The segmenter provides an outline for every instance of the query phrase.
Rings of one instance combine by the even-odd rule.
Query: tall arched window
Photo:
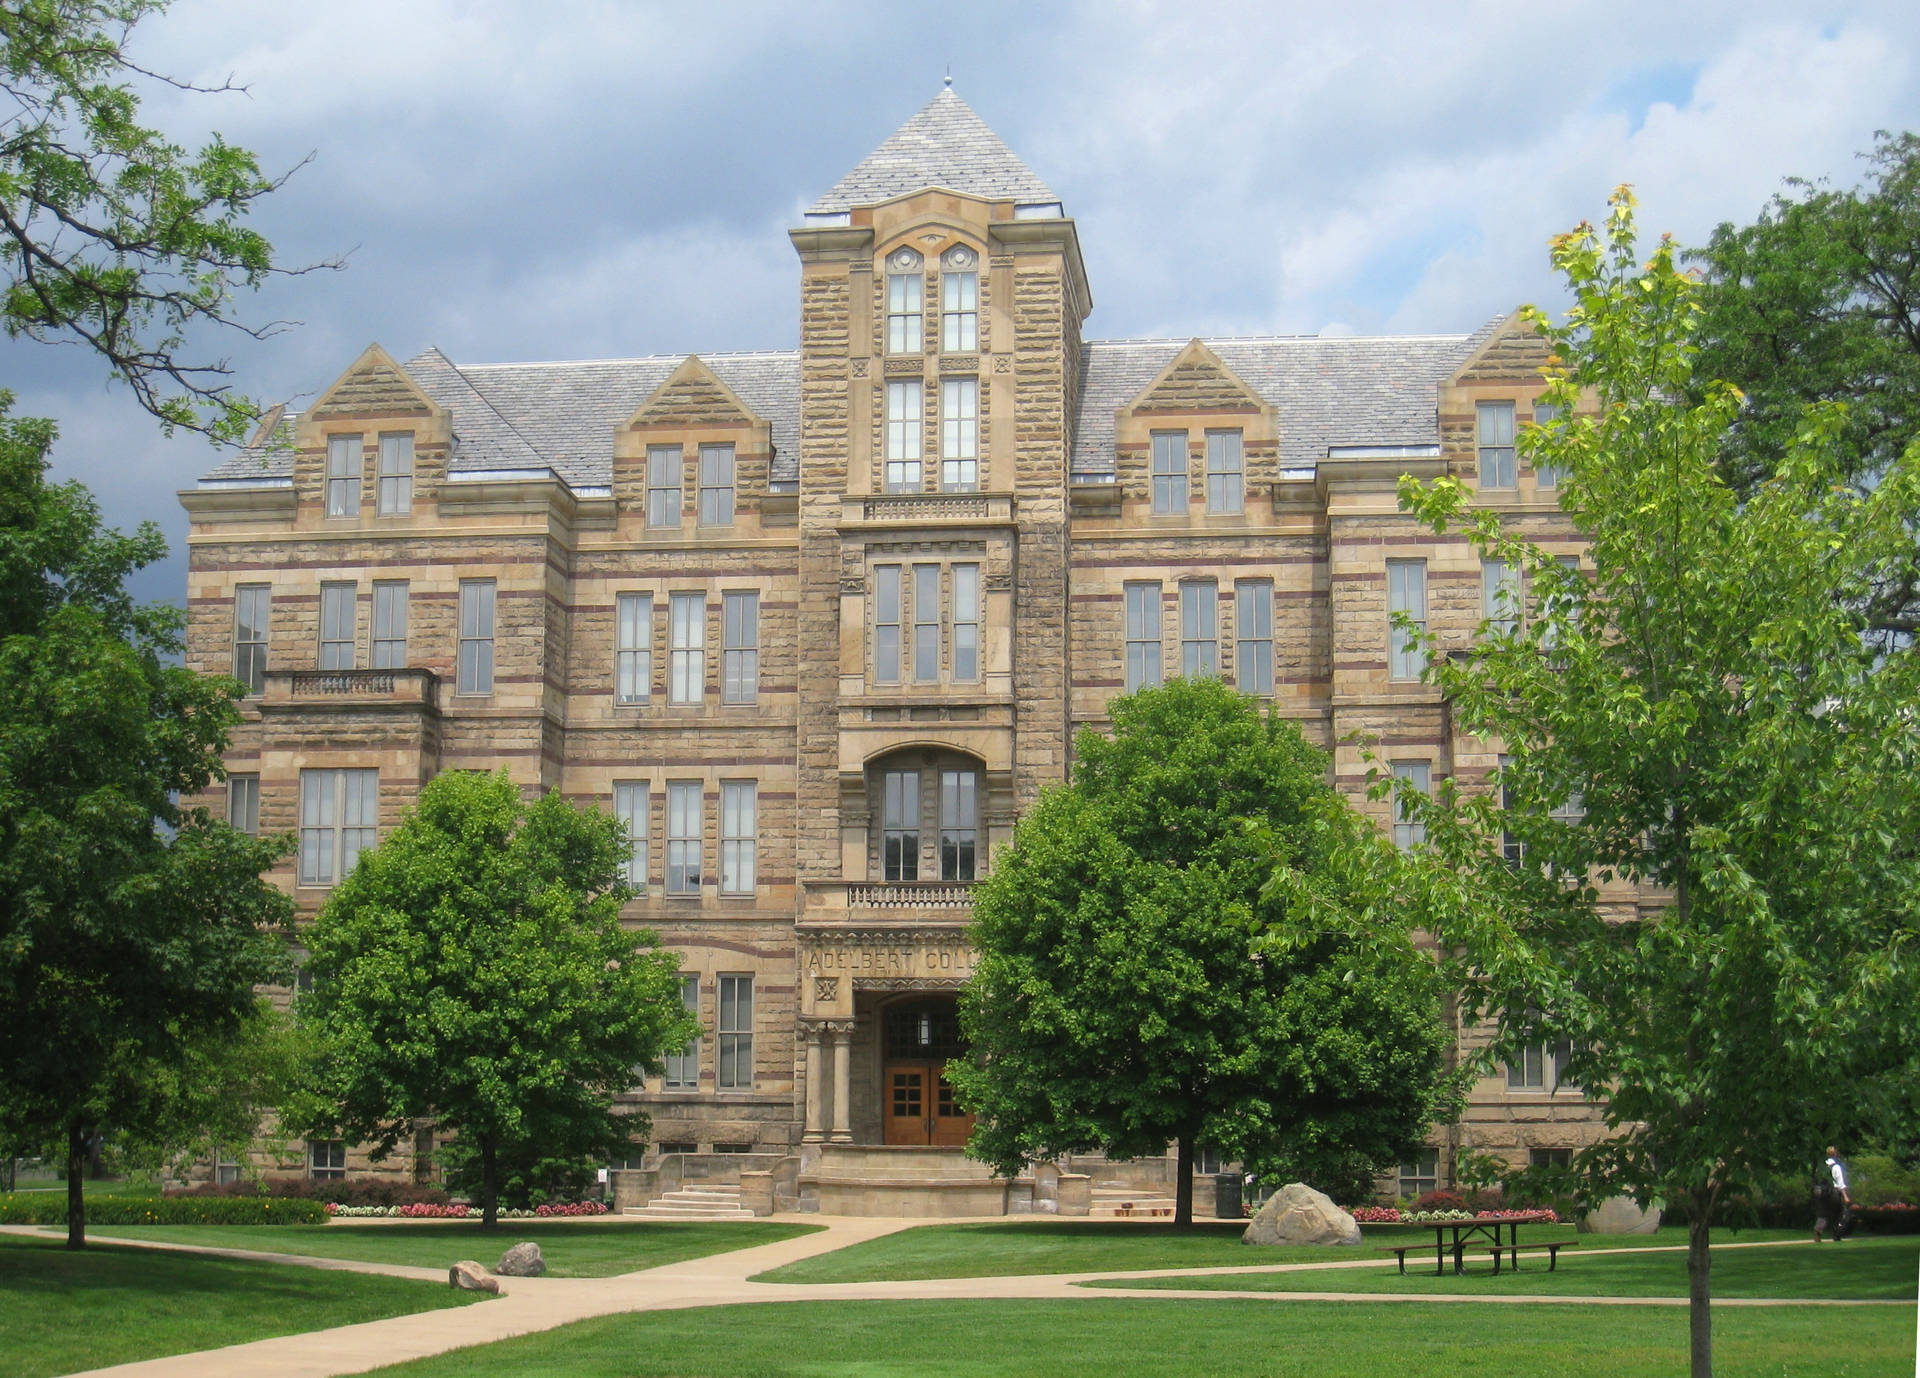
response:
[[[887,258],[887,353],[891,355],[920,353],[924,350],[922,256],[915,250],[904,246],[893,251]]]

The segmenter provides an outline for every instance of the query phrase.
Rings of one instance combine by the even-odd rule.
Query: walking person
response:
[[[1839,1242],[1851,1232],[1853,1225],[1852,1205],[1846,1167],[1834,1146],[1828,1146],[1823,1164],[1816,1172],[1814,1199],[1815,1211],[1813,1238],[1816,1244],[1822,1242],[1822,1235],[1830,1226],[1834,1241]]]

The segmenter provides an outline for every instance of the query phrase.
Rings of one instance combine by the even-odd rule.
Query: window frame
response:
[[[664,893],[671,898],[699,897],[703,883],[704,809],[704,782],[697,780],[673,780],[666,783],[667,817],[667,848]]]
[[[972,883],[980,877],[979,854],[979,817],[980,773],[970,767],[941,767],[937,783],[940,880],[945,883]]]
[[[651,696],[653,596],[650,591],[625,590],[616,593],[615,620],[614,702],[618,705],[627,706],[645,704]]]
[[[1124,691],[1130,693],[1146,687],[1158,687],[1164,683],[1164,618],[1162,586],[1158,581],[1130,581],[1123,584]],[[1136,647],[1139,662],[1136,668]]]
[[[717,976],[716,1061],[716,1090],[752,1090],[755,1084],[754,1065],[754,976],[749,973],[723,973]]]
[[[415,471],[415,434],[411,431],[383,432],[378,434],[376,514],[380,516],[403,516],[411,514]]]
[[[757,781],[730,779],[720,781],[720,867],[718,891],[722,896],[751,897],[757,892]]]
[[[1477,486],[1482,491],[1512,490],[1517,487],[1515,436],[1515,402],[1504,399],[1485,399],[1475,403],[1475,437],[1477,456]]]
[[[1235,581],[1235,682],[1241,692],[1261,697],[1271,697],[1275,691],[1273,619],[1273,581],[1269,579],[1244,579]]]
[[[1510,636],[1516,634],[1522,625],[1523,601],[1522,571],[1516,563],[1498,559],[1482,559],[1481,564],[1482,619],[1490,636]]]
[[[722,620],[723,626],[721,703],[731,705],[753,705],[758,699],[759,629],[759,591],[735,589],[722,591]]]
[[[1188,431],[1183,430],[1157,430],[1150,432],[1150,463],[1149,468],[1151,511],[1155,516],[1178,516],[1187,514],[1191,503]]]
[[[699,1060],[701,1036],[697,1034],[678,1051],[666,1053],[663,1060],[663,1090],[697,1090],[699,1086]],[[700,978],[698,974],[682,974],[680,978],[680,996],[683,1009],[699,1019],[699,986]]]
[[[705,693],[705,638],[707,611],[705,591],[679,591],[669,593],[669,670],[668,703],[672,705],[703,705]],[[689,608],[697,611],[697,617],[684,615]]]
[[[684,519],[685,447],[679,443],[648,444],[646,453],[647,473],[646,524],[649,529],[665,530],[680,529]]]
[[[398,669],[407,667],[410,606],[409,582],[405,580],[375,580],[372,584],[372,605],[370,617],[370,667],[374,669]]]
[[[1188,679],[1219,678],[1218,628],[1218,582],[1213,579],[1185,579],[1179,583],[1181,655],[1181,676]]]
[[[703,528],[720,528],[734,525],[736,517],[737,454],[735,443],[729,442],[703,442],[698,446],[697,525]]]
[[[886,277],[886,353],[891,356],[919,355],[925,353],[924,299],[925,291],[924,264],[917,252],[908,249],[904,255],[896,249],[889,262]],[[910,268],[905,263],[906,254],[912,254],[913,262]]]
[[[303,888],[331,888],[351,872],[362,852],[377,844],[379,791],[378,768],[304,767],[299,774],[299,838],[296,867],[296,886]],[[313,822],[316,805],[329,816]],[[349,806],[358,802],[357,813]]]
[[[364,478],[364,433],[332,434],[328,436],[325,463],[324,511],[327,518],[357,518],[360,510],[361,489]]]
[[[924,490],[924,382],[920,378],[888,380],[885,387],[886,424],[884,450],[883,491],[889,493],[916,493]]]
[[[1563,1088],[1578,1090],[1578,1085],[1565,1073],[1565,1066],[1571,1057],[1571,1039],[1555,1039],[1529,1044],[1520,1049],[1520,1063],[1505,1062],[1506,1086],[1509,1091],[1535,1091],[1553,1095]]]
[[[903,683],[905,608],[904,594],[905,584],[904,566],[897,563],[874,565],[874,625],[873,676],[875,684],[895,685]]]
[[[319,637],[316,665],[320,671],[350,671],[357,668],[357,583],[344,581],[325,581],[320,584]]]
[[[1388,679],[1393,682],[1418,682],[1424,669],[1424,653],[1420,650],[1416,632],[1424,632],[1428,624],[1427,568],[1425,559],[1390,559],[1386,561],[1387,573],[1388,649]],[[1394,613],[1407,613],[1416,631],[1405,630],[1394,621]],[[1396,587],[1396,572],[1401,576],[1401,584]]]
[[[1536,461],[1534,468],[1536,488],[1545,491],[1558,490],[1564,483],[1566,471],[1558,465],[1541,464]],[[1565,409],[1555,404],[1536,400],[1532,405],[1532,425],[1543,428],[1550,425],[1565,415]]]
[[[1398,1196],[1414,1198],[1437,1189],[1440,1180],[1439,1165],[1440,1150],[1437,1146],[1423,1145],[1416,1149],[1412,1158],[1402,1158],[1398,1166],[1396,1182]]]
[[[650,781],[618,780],[613,782],[614,814],[625,825],[628,850],[622,866],[624,880],[638,895],[647,893],[650,856],[650,826],[651,794]]]
[[[315,1181],[342,1181],[346,1175],[346,1148],[344,1140],[338,1139],[308,1140],[307,1167],[309,1179]]]
[[[1393,839],[1397,850],[1408,851],[1426,842],[1426,830],[1424,822],[1411,817],[1400,790],[1400,782],[1407,782],[1414,791],[1427,798],[1432,798],[1432,762],[1425,758],[1392,761],[1389,769],[1396,786],[1392,797]]]
[[[952,682],[977,683],[981,678],[980,652],[981,630],[984,619],[982,603],[981,566],[978,561],[957,561],[948,568],[948,602],[950,654],[949,667]]]
[[[264,677],[269,665],[269,646],[271,626],[271,585],[263,582],[235,585],[233,639],[233,677],[247,686],[247,697],[258,696],[264,692]],[[257,638],[242,635],[249,630],[258,630]],[[257,598],[258,607],[251,606]]]
[[[939,563],[917,562],[911,566],[912,574],[910,589],[911,665],[914,684],[939,683],[941,676],[941,603],[942,567]]]
[[[242,833],[257,836],[259,832],[260,778],[258,772],[234,772],[227,775],[226,806],[226,821],[229,826]]]
[[[882,875],[886,883],[916,883],[919,879],[922,820],[923,779],[920,768],[881,771]]]
[[[979,271],[976,259],[970,267],[942,265],[941,289],[942,353],[977,353],[979,349],[978,332],[979,300]]]
[[[980,487],[979,424],[979,380],[972,377],[942,378],[940,386],[941,491],[955,493],[978,492]]]
[[[1244,488],[1244,431],[1240,428],[1218,428],[1205,431],[1207,507],[1209,515],[1242,515],[1245,511]]]
[[[456,669],[456,695],[473,697],[488,697],[495,692],[495,635],[497,627],[497,581],[493,579],[461,579],[458,588],[458,651]]]

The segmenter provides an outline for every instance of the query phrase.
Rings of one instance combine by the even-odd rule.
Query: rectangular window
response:
[[[377,821],[378,771],[373,769],[322,769],[301,771],[301,804],[299,862],[299,884],[309,886],[332,886],[352,871],[362,850],[374,846]]]
[[[887,771],[883,777],[883,800],[882,831],[884,879],[890,882],[917,882],[920,848],[920,804],[921,776],[918,771]]]
[[[227,822],[234,830],[256,836],[259,830],[259,775],[250,774],[230,774],[227,783]]]
[[[720,890],[722,894],[747,895],[754,893],[756,886],[757,788],[753,781],[722,781],[721,786],[721,829]]]
[[[733,524],[735,512],[735,446],[730,443],[702,444],[699,448],[699,525],[704,526],[724,526]]]
[[[718,1056],[716,1086],[720,1089],[751,1089],[754,1082],[753,1049],[753,979],[751,975],[723,975],[718,978],[719,993],[717,1031]]]
[[[1209,513],[1238,514],[1244,510],[1243,433],[1238,429],[1206,431],[1207,504]]]
[[[941,488],[948,492],[972,492],[979,488],[978,435],[978,380],[970,378],[943,380],[941,386]]]
[[[1483,560],[1482,566],[1483,617],[1490,635],[1511,635],[1518,629],[1521,604],[1520,570],[1515,566],[1502,560]]]
[[[1124,586],[1126,657],[1126,688],[1128,692],[1159,685],[1162,681],[1161,596],[1159,583],[1129,583]]]
[[[1525,854],[1525,842],[1520,836],[1508,829],[1502,829],[1502,844],[1503,858],[1509,866],[1518,867],[1522,864]],[[1506,780],[1506,774],[1510,766],[1510,758],[1502,755],[1498,762],[1501,775],[1501,807],[1503,814],[1510,815],[1517,811],[1517,799],[1515,793]]]
[[[668,820],[668,844],[666,892],[670,895],[698,895],[701,882],[702,818],[702,785],[696,781],[674,781],[667,784]]]
[[[947,271],[942,274],[942,350],[949,353],[978,352],[978,272]]]
[[[1515,408],[1512,401],[1479,402],[1476,407],[1479,485],[1481,489],[1512,489],[1516,485],[1515,452],[1514,448]]]
[[[1273,629],[1273,587],[1269,580],[1249,580],[1236,583],[1236,670],[1239,689],[1245,693],[1264,696],[1274,693]]]
[[[270,608],[270,586],[262,584],[236,585],[234,630],[233,677],[246,685],[248,694],[257,695],[264,691],[264,675],[267,669]]]
[[[355,666],[355,609],[356,585],[341,583],[323,583],[321,589],[318,668],[322,670],[352,670]]]
[[[1414,1151],[1410,1157],[1402,1160],[1399,1166],[1398,1195],[1405,1197],[1416,1197],[1438,1189],[1438,1148],[1424,1147]]]
[[[1397,847],[1404,851],[1425,842],[1425,823],[1414,817],[1401,791],[1408,790],[1425,797],[1431,796],[1431,763],[1426,761],[1400,761],[1392,763],[1391,769],[1395,784],[1393,837]]]
[[[495,580],[462,580],[459,586],[459,641],[456,692],[462,694],[492,694],[494,687]]]
[[[620,593],[616,601],[616,703],[633,704],[645,702],[650,694],[651,664],[652,596],[640,593]]]
[[[1529,1167],[1543,1167],[1568,1168],[1572,1167],[1573,1151],[1570,1147],[1560,1148],[1534,1148],[1529,1150]]]
[[[628,851],[623,878],[634,890],[644,892],[647,886],[650,807],[650,792],[648,784],[643,782],[615,782],[614,787],[615,814],[624,825],[628,843]]]
[[[954,681],[976,681],[979,677],[980,606],[979,565],[972,563],[953,564],[950,574],[952,657],[951,674]]]
[[[695,1037],[676,1053],[669,1053],[665,1059],[665,1087],[672,1089],[690,1089],[698,1087],[699,1038]],[[680,978],[680,993],[683,1006],[688,1013],[698,1017],[698,975],[685,975]]]
[[[407,652],[409,585],[406,581],[376,581],[373,585],[373,619],[371,649],[371,666],[376,669],[404,668],[407,664]]]
[[[920,564],[913,567],[913,655],[914,680],[925,683],[937,680],[939,676],[940,604],[940,566],[932,564]]]
[[[923,488],[922,452],[922,424],[923,387],[919,380],[888,382],[886,389],[887,416],[884,487],[886,492],[917,492]]]
[[[309,1140],[309,1175],[311,1179],[329,1181],[345,1178],[346,1162],[344,1144],[342,1140]]]
[[[379,437],[377,512],[383,516],[410,514],[413,489],[414,455],[414,436],[412,432],[382,433]]]
[[[1217,672],[1217,584],[1211,580],[1190,580],[1180,584],[1182,676],[1191,679],[1216,676]]]
[[[1550,652],[1555,649],[1558,637],[1555,621],[1571,621],[1578,615],[1578,593],[1552,591],[1543,600],[1540,614],[1544,621],[1539,632],[1539,643],[1542,649]],[[1569,576],[1576,589],[1583,586],[1578,584],[1579,556],[1557,556],[1556,562]]]
[[[874,675],[876,683],[898,683],[901,677],[901,649],[902,603],[901,567],[894,564],[875,568],[875,594]]]
[[[1389,614],[1404,613],[1413,625],[1410,629],[1389,621],[1389,674],[1391,680],[1418,680],[1424,665],[1424,653],[1416,643],[1416,634],[1425,630],[1427,614],[1425,561],[1391,560],[1387,562]]]
[[[729,704],[750,704],[756,701],[758,689],[758,593],[754,591],[728,591],[723,594],[723,671],[722,702]]]
[[[681,523],[683,496],[683,448],[679,445],[649,445],[648,449],[647,488],[647,526],[657,528],[678,528]]]
[[[673,593],[670,598],[670,631],[669,702],[676,704],[700,703],[704,696],[704,641],[706,606],[704,593]]]
[[[1536,460],[1536,484],[1541,490],[1557,489],[1563,481],[1564,471],[1557,466]],[[1561,407],[1544,402],[1535,402],[1533,409],[1533,421],[1536,426],[1546,427],[1558,420],[1562,413]]]
[[[221,1145],[215,1145],[213,1152],[213,1182],[218,1185],[235,1184],[242,1180],[242,1167],[240,1161],[232,1155],[231,1151]]]
[[[924,345],[922,316],[924,283],[921,273],[915,271],[907,273],[891,273],[887,279],[887,353],[892,354],[916,354],[922,352]]]
[[[1509,1089],[1554,1090],[1578,1085],[1565,1073],[1572,1052],[1569,1039],[1553,1042],[1527,1046],[1518,1053],[1516,1059],[1507,1063],[1507,1082]]]
[[[971,881],[976,878],[977,812],[977,774],[969,770],[943,770],[940,775],[941,880],[946,881]]]
[[[359,434],[330,436],[328,441],[326,499],[326,514],[330,517],[356,517],[359,511],[362,464],[362,438]]]
[[[1185,514],[1188,504],[1187,432],[1183,431],[1156,431],[1151,434],[1151,485],[1152,513],[1157,514]]]

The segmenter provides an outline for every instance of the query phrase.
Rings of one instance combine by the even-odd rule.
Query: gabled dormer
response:
[[[1116,474],[1129,516],[1168,520],[1243,518],[1250,494],[1268,489],[1276,474],[1279,436],[1275,409],[1201,340],[1195,337],[1115,416]]]
[[[1550,471],[1537,472],[1520,452],[1519,440],[1527,424],[1547,419],[1548,412],[1538,399],[1546,383],[1542,373],[1553,357],[1547,339],[1517,311],[1495,319],[1470,339],[1461,365],[1438,387],[1437,410],[1442,452],[1450,471],[1472,484],[1484,501],[1500,505],[1536,503],[1557,504],[1558,477]]]
[[[446,469],[451,433],[450,414],[431,399],[405,369],[377,344],[373,344],[300,415],[293,428],[293,483],[302,518],[340,524],[409,520],[423,503],[433,504]]]
[[[616,435],[613,468],[614,499],[622,521],[662,535],[706,529],[717,531],[734,526],[744,514],[756,513],[767,492],[773,449],[771,422],[758,414],[698,356],[690,355],[642,402]]]

